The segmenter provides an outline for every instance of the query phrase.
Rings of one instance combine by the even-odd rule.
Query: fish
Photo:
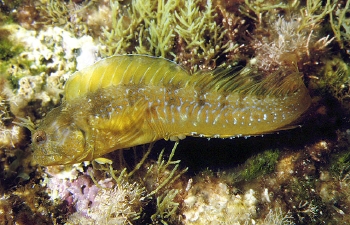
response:
[[[213,70],[201,70],[192,74],[181,66],[172,61],[162,58],[144,55],[116,55],[99,61],[92,65],[74,73],[66,82],[62,104],[48,113],[32,133],[33,160],[39,165],[46,166],[78,163],[84,161],[90,161],[115,150],[129,148],[135,146],[154,142],[161,139],[177,141],[189,136],[212,138],[226,138],[266,134],[285,129],[307,111],[311,103],[311,98],[299,72],[294,69],[279,69],[268,75],[263,75],[251,65],[233,66],[228,65],[220,66]]]

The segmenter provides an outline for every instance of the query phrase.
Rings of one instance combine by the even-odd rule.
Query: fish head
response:
[[[76,163],[82,161],[87,155],[85,149],[85,132],[76,125],[72,120],[70,114],[65,112],[62,107],[58,107],[49,112],[47,115],[39,125],[32,133],[32,142],[31,146],[33,150],[33,162],[45,166]]]

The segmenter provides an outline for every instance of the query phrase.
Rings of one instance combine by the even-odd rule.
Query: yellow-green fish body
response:
[[[235,68],[224,69],[220,68],[210,72],[202,72],[191,75],[180,66],[170,61],[160,58],[138,55],[128,55],[124,56],[116,56],[102,60],[93,65],[74,74],[67,82],[65,88],[65,99],[62,105],[50,112],[32,135],[34,154],[34,160],[42,165],[70,164],[93,159],[117,149],[126,148],[163,139],[179,140],[187,136],[216,137],[222,138],[269,133],[280,129],[298,119],[309,107],[311,100],[307,90],[298,73],[279,71],[269,77],[263,78],[257,75],[252,75],[252,71],[248,68],[239,69]]]

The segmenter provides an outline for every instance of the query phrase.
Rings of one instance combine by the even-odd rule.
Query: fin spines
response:
[[[190,77],[189,73],[177,64],[166,59],[143,55],[121,55],[119,56],[114,56],[100,61],[95,64],[75,73],[66,83],[65,94],[65,99],[68,101],[87,94],[90,92],[94,92],[98,89],[107,87],[112,85],[116,86],[121,85],[142,85],[165,86],[174,86],[178,87],[184,84]]]
[[[297,71],[286,70],[280,69],[268,75],[262,75],[255,69],[249,66],[243,67],[234,67],[230,66],[226,68],[220,67],[213,71],[205,72],[200,72],[193,75],[191,79],[187,84],[189,86],[193,86],[199,90],[203,90],[204,92],[213,91],[221,93],[224,95],[228,95],[233,93],[237,93],[243,95],[267,96],[279,96],[288,95],[297,91],[301,88],[305,88],[300,75]]]
[[[262,74],[256,69],[251,66],[221,66],[212,71],[201,71],[191,75],[180,66],[175,63],[165,59],[142,55],[124,55],[122,56],[115,56],[102,60],[94,65],[76,73],[66,84],[66,100],[68,100],[82,96],[95,91],[100,88],[105,88],[112,85],[116,86],[121,85],[144,85],[183,88],[187,87],[194,88],[201,92],[207,92],[214,91],[224,95],[228,95],[234,93],[245,95],[267,96],[272,95],[277,96],[287,95],[300,89],[305,87],[298,72],[289,70],[280,69],[268,75]]]

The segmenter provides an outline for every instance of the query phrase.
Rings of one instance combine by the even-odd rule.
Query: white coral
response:
[[[193,187],[184,201],[186,207],[183,212],[185,218],[185,224],[246,224],[247,221],[252,221],[256,215],[257,200],[255,196],[255,192],[251,189],[243,194],[232,194],[228,185],[224,183],[211,183],[203,187],[199,187],[198,184]]]
[[[9,127],[5,127],[1,121],[0,124],[0,146],[1,148],[5,147],[10,148],[14,148],[16,144],[20,143],[23,139],[24,135],[23,129],[19,126],[17,125],[13,125]]]
[[[84,36],[80,38],[76,38],[73,34],[66,31],[58,27],[48,27],[44,30],[40,30],[39,32],[27,30],[18,26],[10,26],[6,29],[11,30],[12,34],[9,38],[14,42],[21,42],[24,46],[24,50],[19,57],[30,64],[30,70],[21,70],[20,66],[12,65],[16,69],[12,71],[12,76],[21,78],[19,81],[19,87],[17,92],[6,91],[11,101],[11,111],[17,116],[24,116],[21,111],[27,106],[29,102],[40,101],[44,107],[50,102],[54,104],[58,104],[60,100],[64,82],[76,69],[76,67],[81,68],[85,67],[93,63],[97,60],[97,51],[98,47],[90,36]],[[51,72],[47,73],[42,72],[34,75],[32,71],[39,71],[43,69]]]

